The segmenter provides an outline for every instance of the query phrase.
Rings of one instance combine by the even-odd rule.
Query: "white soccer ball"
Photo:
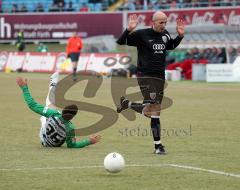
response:
[[[124,168],[125,164],[125,163],[124,159],[122,155],[116,152],[111,152],[113,153],[109,153],[104,159],[104,166],[107,171],[111,173],[115,173],[119,172]]]

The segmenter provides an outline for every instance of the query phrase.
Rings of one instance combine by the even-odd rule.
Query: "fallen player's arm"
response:
[[[60,113],[56,110],[52,109],[50,109],[36,102],[32,97],[29,90],[27,85],[24,85],[19,87],[22,89],[24,99],[29,108],[36,113],[38,113],[40,115],[47,117],[49,117],[53,115],[59,114]]]
[[[79,141],[76,141],[75,137],[67,137],[66,141],[68,149],[69,148],[82,148],[88,146],[92,144],[94,144],[100,141],[101,137],[100,135],[97,135],[93,136],[89,138],[83,139]]]
[[[74,129],[75,128],[73,124],[71,122],[70,124],[70,131],[67,132],[66,143],[67,143],[67,147],[70,148],[82,148],[88,146],[92,144],[94,144],[100,141],[101,137],[100,135],[96,135],[92,136],[89,138],[83,139],[79,141],[76,141]]]

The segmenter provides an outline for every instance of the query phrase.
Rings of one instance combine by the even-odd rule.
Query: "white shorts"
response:
[[[40,130],[39,135],[41,142],[41,143],[43,146],[47,146],[44,140],[43,135],[44,133],[45,135],[46,128],[46,124],[45,126],[47,118],[43,116],[42,115],[40,119],[41,123],[41,127]]]

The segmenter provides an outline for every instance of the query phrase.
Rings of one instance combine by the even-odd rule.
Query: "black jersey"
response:
[[[145,75],[154,76],[158,76],[162,78],[165,78],[165,65],[166,51],[169,50],[175,49],[180,43],[182,39],[182,38],[178,36],[174,39],[173,40],[167,30],[161,33],[155,31],[151,28],[146,28],[148,29],[142,29],[131,32],[131,33],[127,30],[126,29],[117,41],[118,44],[122,45],[127,44],[125,45],[133,46],[137,47],[138,55],[138,61],[137,65],[138,71],[144,74]]]

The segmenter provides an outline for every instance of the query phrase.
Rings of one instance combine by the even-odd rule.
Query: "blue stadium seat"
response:
[[[102,3],[96,3],[94,7],[94,11],[102,11]]]

